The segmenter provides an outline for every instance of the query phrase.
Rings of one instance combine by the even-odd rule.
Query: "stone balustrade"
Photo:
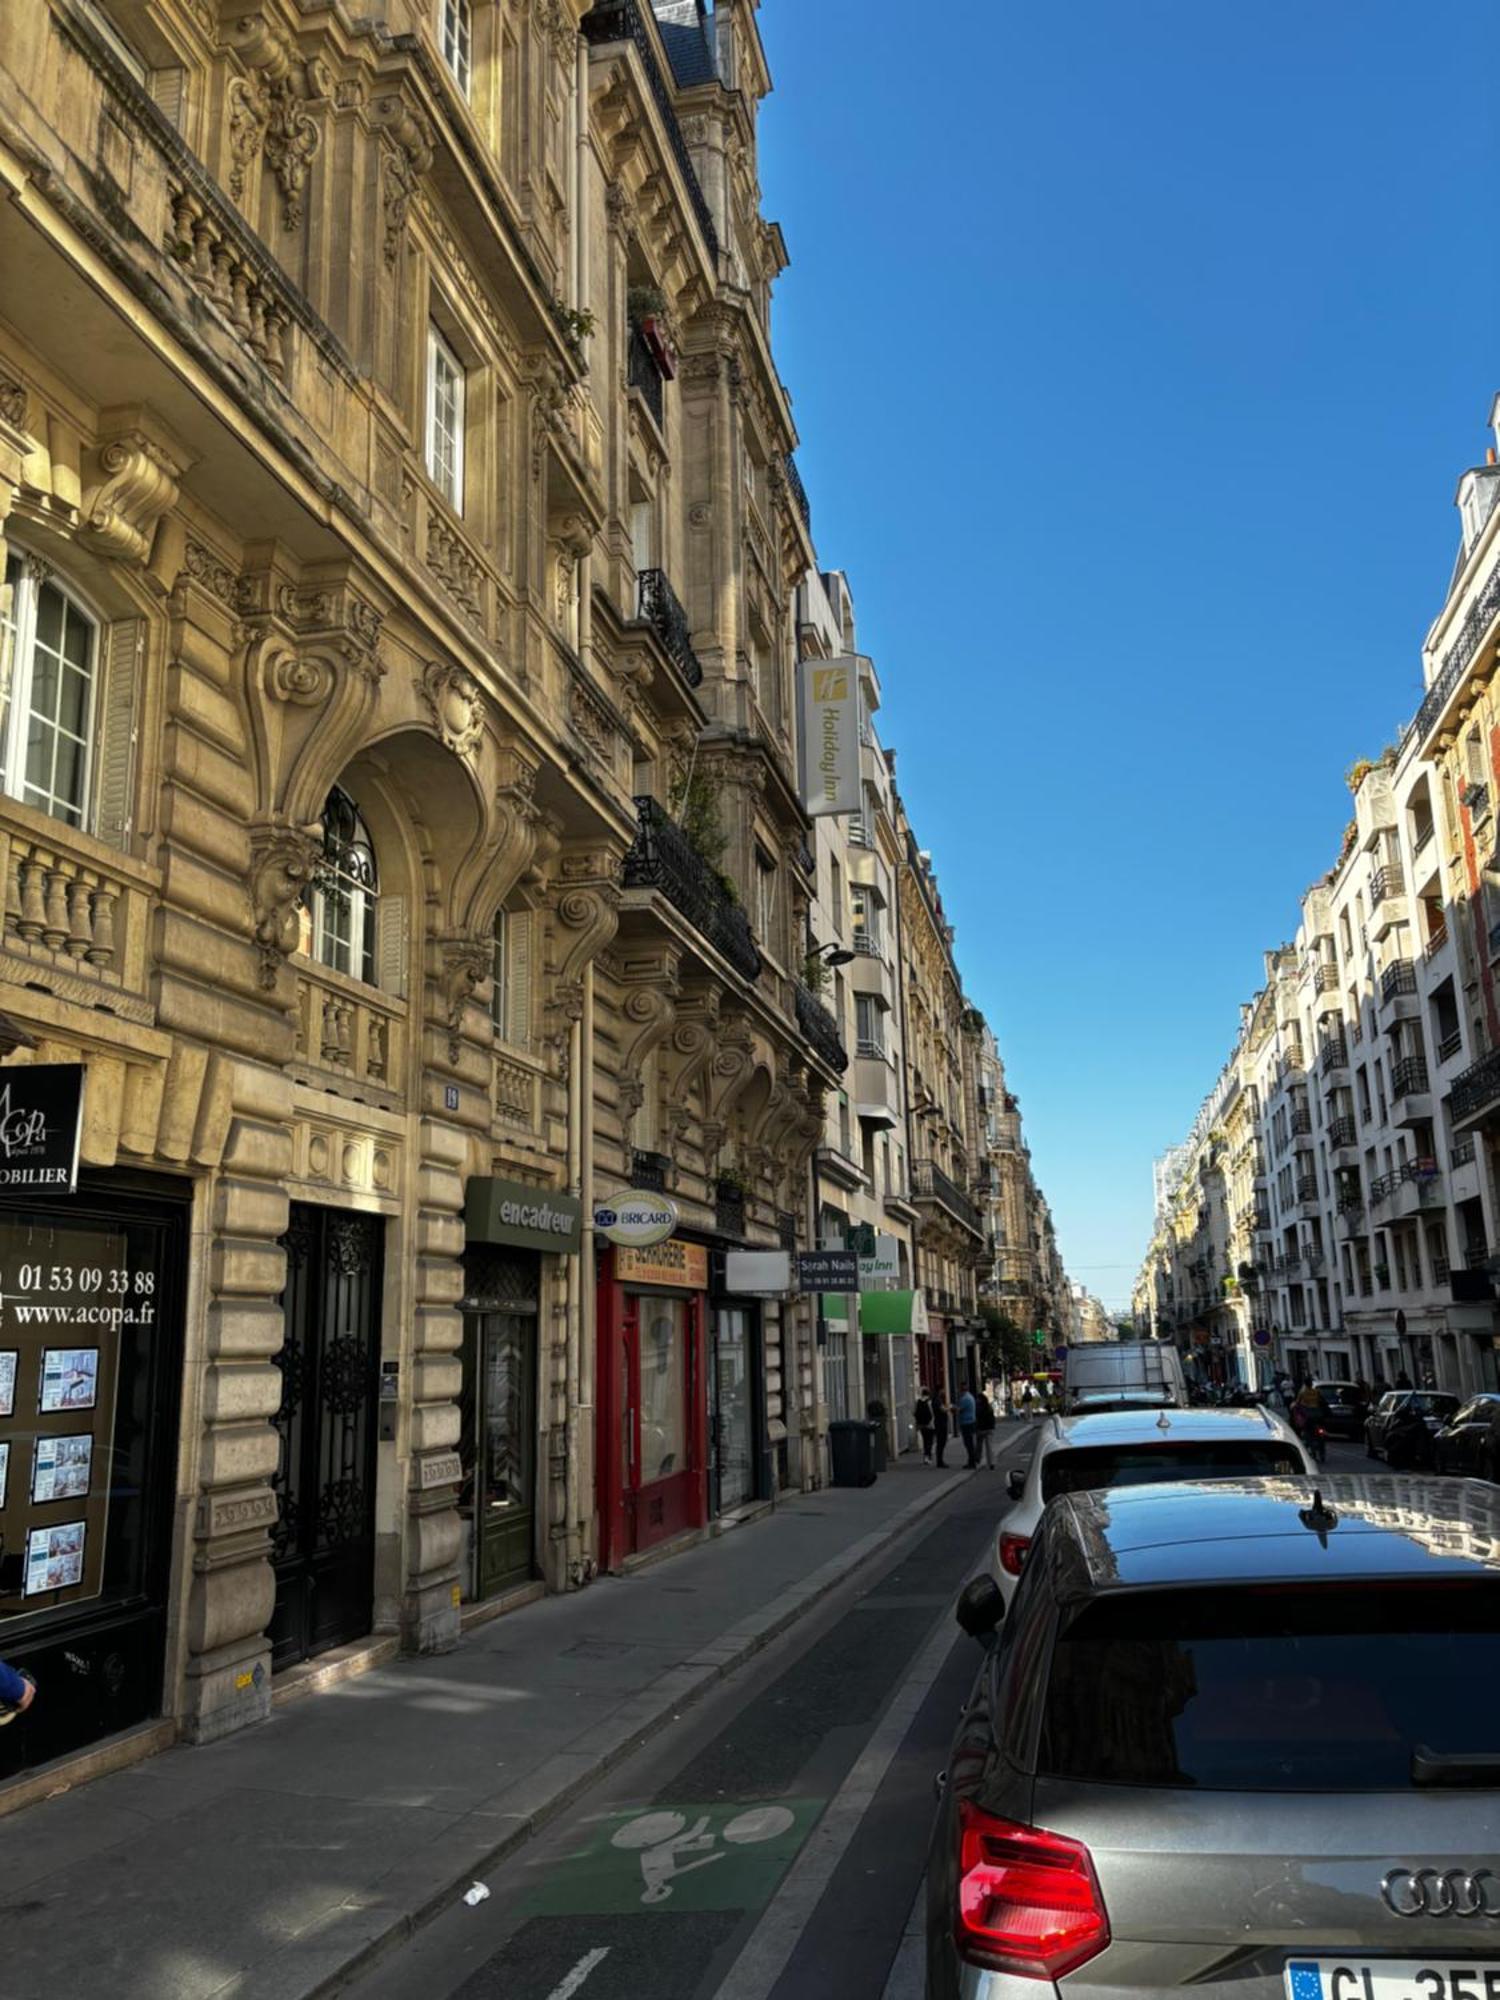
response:
[[[303,1067],[398,1098],[403,1094],[406,1063],[407,1003],[318,965],[304,964],[297,979],[297,1063]]]
[[[4,950],[52,967],[65,978],[140,994],[145,988],[145,937],[155,874],[91,838],[6,802],[0,813],[0,868],[5,886]],[[16,823],[23,813],[47,829],[44,834]]]

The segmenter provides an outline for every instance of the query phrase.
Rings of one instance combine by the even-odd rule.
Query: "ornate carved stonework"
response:
[[[147,431],[133,428],[107,441],[98,452],[99,478],[85,496],[80,538],[108,557],[143,564],[149,560],[159,519],[176,503],[183,468]]]
[[[458,1063],[461,1051],[464,1013],[477,988],[493,972],[493,945],[491,940],[458,936],[439,939],[441,967],[440,980],[444,1019],[448,1032],[448,1056],[451,1063]]]
[[[260,985],[267,990],[273,989],[282,962],[296,947],[299,935],[298,906],[317,869],[323,850],[321,826],[296,827],[263,823],[250,829],[251,860],[248,885],[255,941],[260,953]]]
[[[430,710],[436,732],[445,746],[457,756],[470,759],[478,748],[483,736],[483,699],[478,685],[466,671],[453,662],[435,659],[425,667],[417,685]]]
[[[237,201],[243,197],[248,167],[260,149],[282,193],[282,225],[289,231],[301,227],[304,184],[322,137],[305,106],[330,94],[331,77],[322,62],[302,60],[295,44],[262,12],[252,12],[232,23],[225,39],[247,72],[231,79],[227,94],[230,107],[231,193]]]
[[[388,270],[395,267],[406,230],[412,200],[420,180],[432,163],[434,140],[433,128],[423,114],[398,95],[377,99],[371,110],[384,131],[388,142],[383,155],[381,177],[383,208],[383,255]]]
[[[238,611],[245,609],[240,580],[236,572],[202,544],[189,539],[185,547],[182,574],[199,585],[228,609]]]
[[[0,377],[0,417],[20,431],[25,429],[28,415],[28,399],[25,386],[18,381],[7,377]]]

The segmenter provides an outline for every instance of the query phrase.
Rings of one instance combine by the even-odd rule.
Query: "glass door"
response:
[[[715,1513],[722,1513],[749,1502],[755,1494],[755,1440],[751,1329],[749,1314],[742,1308],[716,1307],[713,1320],[712,1408],[710,1434],[713,1459]]]

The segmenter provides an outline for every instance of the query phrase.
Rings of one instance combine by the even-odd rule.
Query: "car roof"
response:
[[[1119,1444],[1189,1442],[1264,1439],[1268,1434],[1282,1439],[1286,1432],[1276,1416],[1260,1407],[1220,1409],[1167,1406],[1080,1413],[1053,1419],[1055,1444],[1071,1449]]]
[[[1500,1488],[1474,1479],[1309,1475],[1295,1477],[1190,1481],[1112,1488],[1066,1496],[1052,1502],[1048,1515],[1059,1537],[1055,1578],[1059,1594],[1070,1599],[1123,1589],[1214,1583],[1433,1580],[1449,1577],[1500,1578]]]

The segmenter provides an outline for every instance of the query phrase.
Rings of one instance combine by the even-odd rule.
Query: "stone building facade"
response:
[[[721,0],[714,14],[577,0],[389,0],[379,16],[227,0],[41,0],[0,14],[0,525],[6,564],[3,993],[24,1065],[84,1065],[81,1183],[75,1200],[15,1202],[1,1221],[7,1289],[25,1242],[105,1243],[64,1267],[159,1282],[167,1310],[90,1353],[117,1376],[111,1451],[147,1474],[145,1496],[101,1495],[102,1580],[23,1600],[6,1647],[16,1657],[67,1645],[98,1684],[92,1734],[156,1714],[200,1741],[266,1714],[276,1671],[375,1633],[421,1649],[452,1644],[470,1603],[574,1583],[722,1507],[818,1475],[814,1332],[809,1314],[726,1297],[723,1248],[808,1241],[807,1168],[847,1059],[834,1024],[799,976],[812,884],[793,756],[794,593],[813,556],[789,408],[768,347],[769,291],[785,253],[757,203],[754,121],[769,82],[750,0]],[[679,1203],[680,1233],[655,1259],[594,1245],[594,1203],[654,1178]],[[734,1465],[715,1459],[708,1387],[738,1381]],[[104,1614],[127,1600],[148,1607],[126,1657]],[[66,1751],[89,1733],[70,1710],[31,1754]]]

